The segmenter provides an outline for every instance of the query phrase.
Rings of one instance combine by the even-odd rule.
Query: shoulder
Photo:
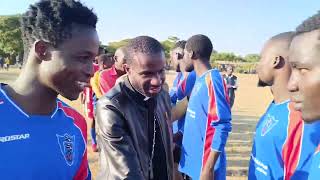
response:
[[[174,80],[177,81],[183,77],[183,76],[182,72],[177,72],[177,73]]]
[[[124,82],[123,81],[116,84],[106,93],[105,98],[110,100],[112,101],[116,100],[121,99],[121,98],[124,94],[123,85],[124,87]]]
[[[125,87],[124,82],[120,82],[116,84],[115,85],[115,86],[110,89],[104,96],[99,99],[97,104],[97,108],[103,108],[107,106],[112,106],[118,109],[120,109],[124,102],[128,102],[127,101],[128,98],[125,92],[124,85]]]
[[[165,99],[170,98],[169,94],[163,87],[159,94],[159,96],[158,94],[159,98],[164,98]]]
[[[126,102],[130,102],[126,99],[126,95],[122,92],[121,87],[121,82],[115,86],[104,96],[99,99],[97,103],[96,113],[96,117],[97,123],[99,126],[101,133],[107,136],[111,134],[114,135],[118,134],[117,135],[121,134],[121,130],[119,129],[123,128],[124,124],[125,116],[125,107],[127,107]]]
[[[212,74],[210,75],[212,76],[216,76],[223,77],[223,74],[222,76],[219,70],[214,68],[214,69],[209,70],[208,73]]]
[[[90,80],[90,84],[91,83],[98,80],[100,72],[98,71],[96,72],[95,72],[93,76]]]
[[[101,77],[108,76],[111,69],[110,67],[109,69],[105,69],[99,72],[99,74]]]
[[[195,72],[196,71],[191,71],[193,72],[188,73],[188,75],[187,79],[191,79],[191,80],[195,81],[195,80],[197,76]]]
[[[212,69],[208,71],[203,75],[199,78],[198,77],[199,81],[204,81],[204,83],[208,84],[213,82],[222,81],[223,81],[223,75],[220,74],[219,70],[215,69]]]
[[[83,120],[84,118],[79,112],[68,105],[62,101],[58,99],[57,101],[57,105],[59,109],[63,110],[64,114],[67,116],[71,117],[75,120]]]
[[[171,100],[168,92],[163,89],[162,89],[158,95],[157,97],[158,105],[159,103],[161,107],[165,109],[162,109],[163,113],[168,114],[171,116]]]
[[[72,119],[74,124],[81,129],[82,133],[85,134],[86,134],[87,127],[85,119],[80,113],[65,103],[60,100],[57,100],[57,104],[58,108],[62,110],[66,116]]]
[[[167,107],[171,107],[171,105],[170,96],[168,92],[162,88],[162,89],[159,94],[158,97],[159,100],[163,102],[166,106]]]
[[[2,87],[6,85],[7,84],[0,83],[0,103],[1,113],[5,113],[6,114],[9,113],[7,108],[11,107],[10,106],[8,102],[11,101],[7,96],[2,88],[4,88]],[[12,114],[9,115],[12,116]],[[10,102],[13,103],[15,102]],[[7,115],[3,115],[5,116]]]

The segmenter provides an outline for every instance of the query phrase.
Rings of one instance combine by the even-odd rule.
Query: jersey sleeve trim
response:
[[[283,146],[282,151],[282,157],[284,165],[284,178],[285,180],[289,180],[294,173],[299,163],[301,153],[302,145],[302,139],[304,128],[304,123],[301,117],[301,114],[297,111],[295,111],[292,103],[288,103],[287,107],[288,109],[288,118],[287,137]]]

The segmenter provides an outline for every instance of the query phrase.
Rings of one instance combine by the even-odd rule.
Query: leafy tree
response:
[[[125,40],[111,42],[107,45],[102,45],[107,51],[111,53],[115,53],[116,49],[117,49],[128,44],[131,39],[123,39]]]
[[[245,62],[249,62],[254,63],[259,61],[260,57],[258,54],[249,54],[244,57]]]
[[[175,43],[180,40],[178,37],[174,36],[170,36],[169,35],[168,40]]]
[[[107,45],[100,45],[103,47],[109,52],[113,53],[115,52],[117,48],[127,45],[131,39],[123,39],[125,40],[111,42]],[[180,39],[174,36],[169,36],[167,40],[161,42],[162,46],[163,46],[165,51],[166,57],[169,57],[169,53],[170,51],[173,47],[176,42]]]
[[[19,54],[23,51],[23,44],[21,36],[20,23],[20,15],[12,15],[10,16],[0,16],[0,52],[3,52],[2,56],[6,55],[15,56]]]
[[[214,53],[212,54],[210,59],[212,63],[216,61],[222,61],[237,62],[242,62],[245,60],[240,56],[238,56],[233,53],[226,52],[223,52],[219,53]]]

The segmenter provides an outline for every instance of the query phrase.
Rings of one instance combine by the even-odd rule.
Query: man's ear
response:
[[[279,56],[281,55],[277,56],[276,56],[273,61],[273,68],[278,69],[282,68],[285,64],[285,58],[284,60],[283,56]]]
[[[190,54],[190,59],[198,59],[199,58],[197,54],[193,51],[191,51]]]
[[[177,59],[179,60],[183,59],[183,54],[179,53],[177,53]]]
[[[125,70],[126,73],[129,73],[130,69],[130,66],[129,65],[125,63],[125,64],[122,65],[124,70]]]
[[[50,48],[51,50],[51,44],[42,40],[37,40],[34,44],[34,50],[36,55],[39,60],[44,60],[42,61],[50,60],[51,58],[51,53]]]

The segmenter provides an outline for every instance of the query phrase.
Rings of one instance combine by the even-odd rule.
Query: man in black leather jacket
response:
[[[100,174],[97,179],[131,179],[135,180],[146,179],[173,180],[173,163],[171,141],[171,131],[168,125],[170,122],[171,113],[170,100],[167,92],[161,88],[165,80],[165,60],[164,51],[160,43],[156,40],[147,36],[140,36],[132,39],[128,46],[128,57],[126,70],[128,75],[112,89],[102,98],[98,101],[97,110],[97,122],[99,126],[101,145],[101,167]]]

